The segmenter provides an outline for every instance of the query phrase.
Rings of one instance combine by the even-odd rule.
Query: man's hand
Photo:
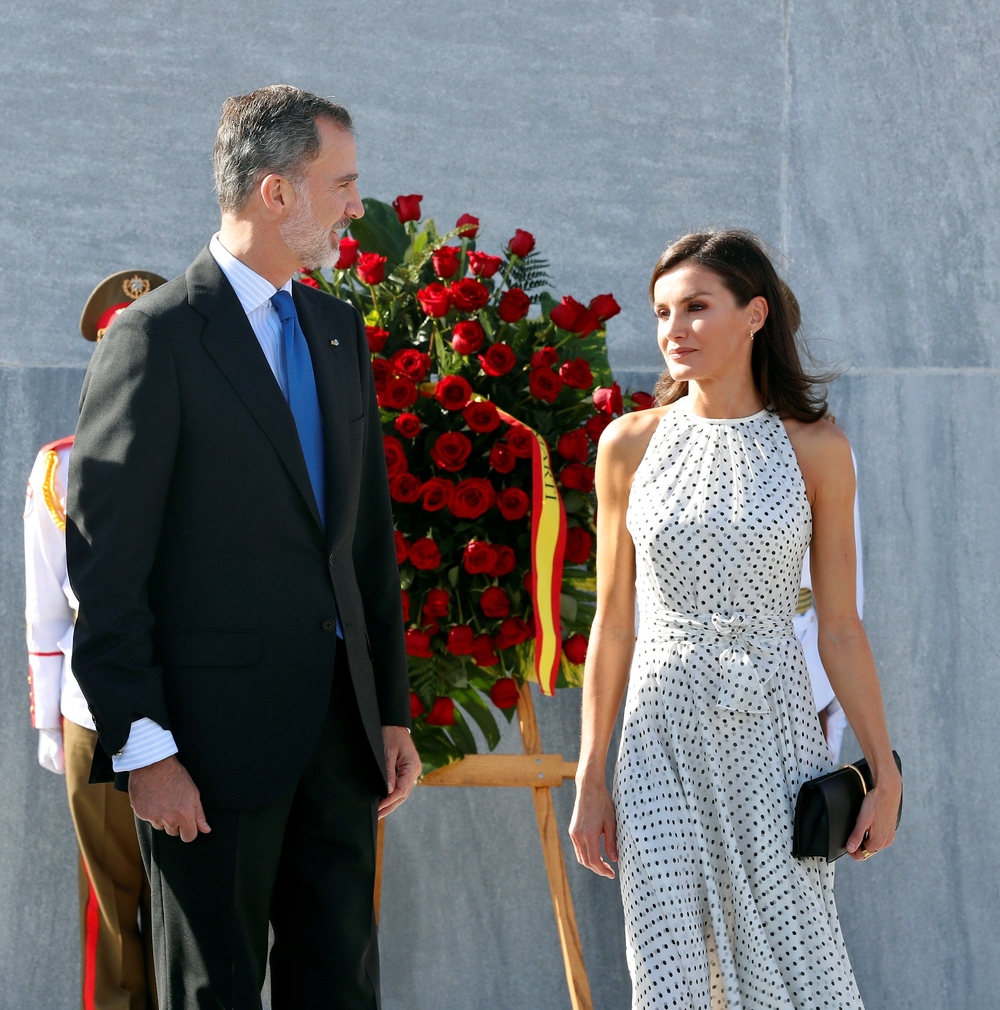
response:
[[[202,807],[199,791],[187,771],[174,755],[150,765],[131,771],[129,777],[129,798],[136,816],[172,836],[179,835],[184,842],[192,842],[200,832],[205,833],[211,832]]]
[[[382,730],[389,794],[380,801],[378,811],[379,820],[385,817],[406,800],[411,790],[416,783],[421,771],[421,763],[418,753],[406,728],[398,726],[383,726]]]
[[[60,729],[41,729],[39,732],[38,751],[39,764],[45,769],[61,775],[65,774],[65,761],[63,745],[63,736]]]

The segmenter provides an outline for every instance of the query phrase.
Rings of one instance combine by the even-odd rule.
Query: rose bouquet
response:
[[[485,695],[510,719],[517,701],[519,680],[536,679],[533,565],[539,535],[532,525],[533,500],[538,502],[539,445],[551,451],[550,486],[545,508],[564,507],[560,539],[549,544],[557,604],[553,676],[542,689],[580,684],[594,606],[594,454],[601,433],[616,413],[651,406],[650,394],[635,392],[625,398],[609,373],[604,324],[621,310],[610,293],[582,303],[568,296],[557,302],[546,290],[547,268],[530,233],[519,229],[497,256],[477,249],[479,220],[464,214],[449,233],[439,233],[433,220],[421,220],[420,195],[409,195],[388,204],[365,199],[366,213],[341,240],[339,261],[329,277],[317,271],[298,279],[353,302],[363,317],[371,353],[393,504],[410,675],[414,738],[427,771],[477,750],[467,719],[475,720],[492,750],[501,736]]]

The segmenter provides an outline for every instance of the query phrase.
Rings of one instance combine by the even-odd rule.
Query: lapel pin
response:
[[[333,346],[339,346],[339,339],[332,339],[329,343]]]

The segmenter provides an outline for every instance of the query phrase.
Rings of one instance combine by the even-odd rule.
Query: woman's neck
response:
[[[752,381],[742,377],[736,381],[731,381],[712,379],[692,380],[688,381],[688,393],[691,411],[700,417],[714,418],[747,417],[759,412],[764,406],[759,393]]]

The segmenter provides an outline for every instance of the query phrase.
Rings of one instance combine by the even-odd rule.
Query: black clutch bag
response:
[[[846,853],[846,845],[853,831],[865,797],[874,783],[867,761],[863,759],[805,783],[800,788],[795,807],[792,854],[796,858],[823,856],[829,861],[834,861]],[[901,773],[901,761],[897,753],[892,751],[895,762]],[[902,810],[902,796],[896,824],[898,828]]]

